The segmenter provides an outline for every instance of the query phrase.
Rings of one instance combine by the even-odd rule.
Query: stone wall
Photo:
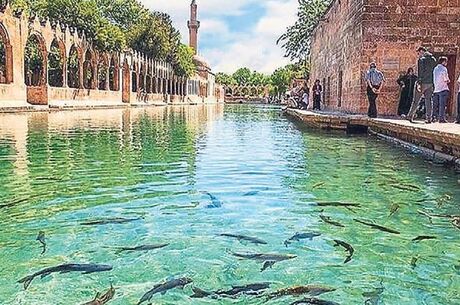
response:
[[[378,102],[379,113],[385,115],[396,115],[399,99],[399,88],[396,81],[401,71],[405,71],[410,67],[416,67],[417,57],[415,51],[418,46],[422,45],[426,47],[437,56],[444,55],[448,56],[451,61],[449,68],[452,80],[452,92],[457,92],[456,83],[460,69],[460,60],[458,52],[458,48],[460,41],[460,1],[418,0],[354,0],[340,1],[336,0],[318,27],[313,38],[312,51],[312,78],[324,78],[331,77],[331,99],[326,99],[327,109],[356,113],[365,113],[367,109],[367,101],[365,93],[366,85],[363,78],[370,62],[376,61],[380,70],[385,73],[386,81],[385,86]],[[344,95],[341,108],[336,103],[338,99],[336,93],[337,76],[342,66],[344,73]],[[453,114],[455,110],[455,103],[450,102],[449,107],[449,113]],[[351,44],[347,41],[347,37],[354,38]],[[344,63],[341,59],[348,61]]]
[[[362,39],[362,18],[363,6],[362,1],[354,0],[349,0],[345,1],[334,1],[324,17],[320,22],[315,31],[312,40],[311,63],[311,71],[310,82],[312,85],[315,80],[320,80],[323,86],[323,101],[327,109],[332,110],[341,110],[353,112],[359,112],[363,111],[362,105],[356,102],[362,98],[361,89],[361,72],[360,67],[361,61]]]

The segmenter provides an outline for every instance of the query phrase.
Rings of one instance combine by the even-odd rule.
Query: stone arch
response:
[[[96,76],[95,69],[96,71],[95,62],[95,56],[91,49],[87,49],[84,55],[83,68],[83,85],[85,89],[95,89],[95,84]]]
[[[48,57],[48,84],[53,87],[63,87],[64,85],[65,66],[66,58],[66,52],[64,43],[56,38],[51,43],[49,52]]]
[[[253,87],[252,89],[251,87],[250,94],[252,97],[256,97],[260,94],[258,94],[258,90],[257,87]]]
[[[139,71],[138,86],[139,90],[144,91],[146,87],[146,80],[145,82],[146,76],[146,68],[144,62],[142,65],[141,63],[140,73]]]
[[[68,87],[73,88],[80,88],[80,55],[81,53],[74,43],[70,49],[69,54],[67,60],[67,83]]]
[[[119,65],[118,60],[116,54],[112,54],[110,61],[109,74],[109,89],[112,91],[118,91],[119,89]]]
[[[122,79],[122,100],[125,104],[130,102],[131,82],[131,73],[129,65],[126,59],[125,59],[123,64]]]
[[[3,24],[0,21],[0,84],[9,84],[13,82],[13,56],[12,47],[10,41],[9,35]]]
[[[109,74],[109,66],[110,64],[108,56],[106,53],[101,53],[98,59],[97,70],[98,78],[97,76],[98,85],[98,89],[101,90],[108,90]]]
[[[249,88],[245,87],[244,86],[241,90],[241,95],[244,96],[244,97],[249,95],[250,93]]]
[[[25,49],[24,64],[24,73],[25,83],[27,86],[38,87],[45,86],[47,82],[46,80],[47,62],[47,53],[45,41],[41,34],[33,32],[28,37]]]
[[[134,62],[133,64],[133,68],[131,74],[131,92],[137,92],[138,90],[138,78],[137,67],[137,63]]]
[[[228,96],[233,96],[233,89],[229,87],[225,87],[225,95]]]

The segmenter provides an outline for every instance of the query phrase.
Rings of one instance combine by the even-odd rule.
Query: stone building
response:
[[[176,74],[171,63],[155,60],[133,50],[126,50],[122,52],[100,52],[94,48],[91,40],[86,38],[85,33],[69,26],[45,19],[29,18],[23,14],[13,12],[7,2],[1,2],[7,4],[0,4],[0,108],[28,107],[33,104],[51,107],[74,107],[158,104],[175,104],[203,102],[217,102],[218,96],[214,90],[206,93],[195,90],[188,85],[196,76],[189,79]],[[26,54],[33,47],[37,49],[39,61],[31,65]],[[214,88],[213,78],[206,78],[206,85]]]
[[[448,112],[452,115],[456,109],[456,81],[460,72],[459,46],[460,40],[460,1],[418,0],[334,0],[317,26],[312,37],[311,58],[311,80],[320,79],[324,87],[323,98],[327,110],[355,113],[366,113],[368,107],[364,77],[370,62],[375,61],[387,78],[378,103],[379,113],[383,115],[396,115],[399,99],[399,88],[396,82],[400,72],[417,66],[417,56],[415,50],[420,46],[425,46],[437,57],[444,55],[449,58],[449,69],[451,80],[451,99],[448,106]]]

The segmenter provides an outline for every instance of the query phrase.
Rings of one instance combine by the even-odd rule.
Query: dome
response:
[[[200,69],[202,70],[207,69],[205,70],[210,70],[210,66],[208,62],[202,57],[198,55],[194,55],[193,57],[193,61],[199,71]]]

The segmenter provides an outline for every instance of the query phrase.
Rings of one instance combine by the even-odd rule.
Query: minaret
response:
[[[197,19],[197,7],[196,0],[192,0],[191,7],[191,14],[189,22],[188,20],[189,36],[189,45],[194,49],[195,53],[196,55],[198,51],[198,30],[200,26],[200,22]]]

